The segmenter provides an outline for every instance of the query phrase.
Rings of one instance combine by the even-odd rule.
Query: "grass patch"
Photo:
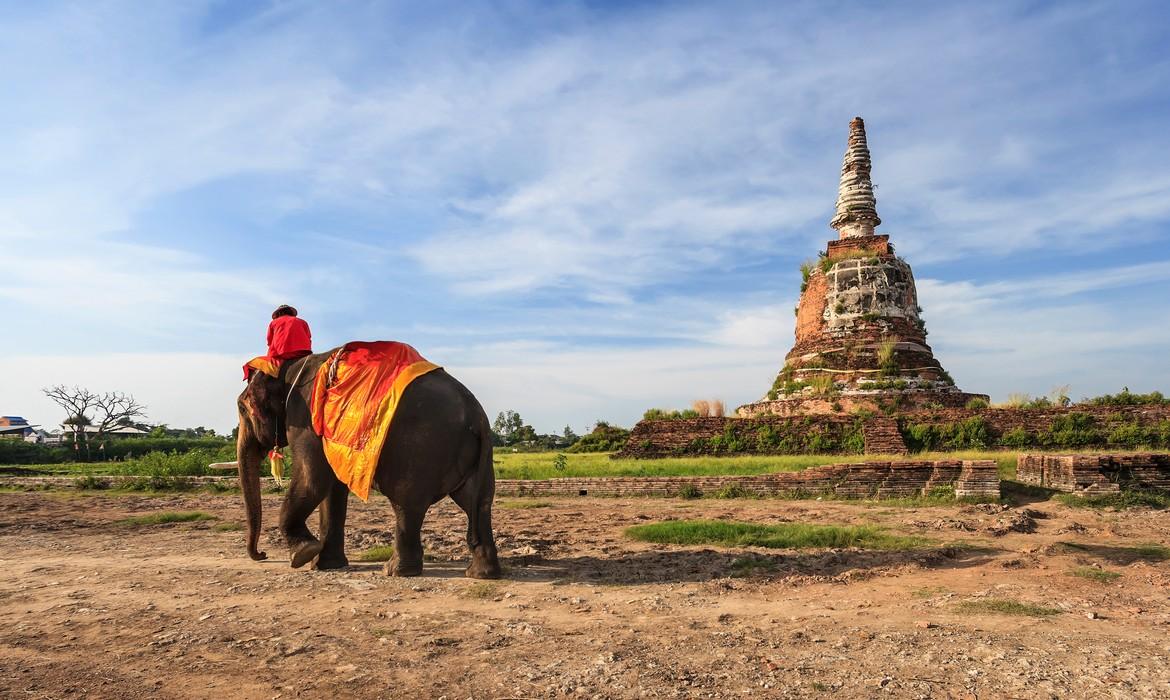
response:
[[[1090,567],[1079,567],[1069,571],[1069,575],[1087,579],[1103,583],[1110,583],[1121,577],[1121,573]]]
[[[701,520],[681,520],[633,526],[624,531],[626,535],[639,541],[683,545],[712,544],[732,547],[753,546],[772,548],[831,548],[854,547],[873,549],[906,549],[924,546],[929,540],[887,534],[879,528],[870,526],[835,526],[786,523],[775,525],[760,525],[740,522]]]
[[[986,613],[1040,618],[1049,617],[1061,614],[1063,610],[1007,599],[983,599],[965,601],[956,605],[956,611],[973,614]]]
[[[929,587],[925,587],[912,590],[911,595],[916,598],[925,599],[931,598],[949,593],[949,589],[943,586],[933,586]]]
[[[1062,493],[1056,495],[1057,500],[1066,505],[1079,508],[1102,509],[1108,508],[1123,509],[1142,507],[1162,510],[1170,508],[1170,494],[1166,494],[1149,491],[1125,490],[1117,493],[1083,496]]]
[[[393,555],[393,545],[381,545],[372,547],[358,555],[359,560],[365,562],[382,562],[389,561]]]
[[[547,501],[533,500],[513,500],[509,501],[504,501],[499,504],[501,508],[508,509],[534,509],[551,507],[553,504]]]
[[[462,591],[461,595],[466,598],[486,600],[495,598],[499,592],[499,584],[488,582],[480,582],[472,584]]]
[[[221,522],[214,525],[212,529],[216,531],[222,532],[239,531],[244,529],[243,525],[237,522]]]
[[[1141,545],[1130,546],[1124,548],[1133,552],[1136,556],[1157,561],[1162,561],[1170,559],[1170,547],[1154,544],[1145,544]]]
[[[167,511],[117,520],[115,524],[127,526],[145,526],[174,523],[199,521],[217,519],[213,515],[199,511]]]

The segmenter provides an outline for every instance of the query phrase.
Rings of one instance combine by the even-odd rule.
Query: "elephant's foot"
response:
[[[384,564],[383,571],[386,576],[406,577],[421,576],[423,568],[421,561],[414,564],[401,562],[396,556]]]
[[[483,579],[497,579],[501,577],[502,572],[498,563],[493,563],[487,564],[479,562],[473,562],[465,571],[465,576],[470,578]]]
[[[323,553],[317,557],[313,565],[313,569],[318,570],[332,570],[345,568],[349,566],[348,559],[343,555],[339,556],[328,556]]]
[[[292,568],[299,568],[310,562],[320,554],[323,548],[323,543],[318,540],[307,540],[291,545],[290,552],[291,564]]]
[[[496,556],[488,557],[473,556],[472,562],[465,571],[465,576],[470,578],[483,579],[497,579],[501,577],[501,568]]]

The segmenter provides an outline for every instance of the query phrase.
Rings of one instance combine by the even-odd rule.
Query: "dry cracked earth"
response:
[[[239,498],[228,495],[138,496],[60,493],[0,493],[0,698],[625,698],[835,697],[848,698],[1170,698],[1170,563],[1134,545],[1170,545],[1170,515],[1153,511],[1097,512],[1046,501],[1004,510],[997,506],[890,507],[879,504],[771,500],[579,499],[497,502],[496,529],[506,578],[491,584],[464,579],[463,516],[449,500],[433,508],[425,525],[426,573],[418,579],[387,578],[377,563],[356,563],[358,552],[389,541],[393,515],[385,501],[352,502],[347,540],[352,567],[341,571],[291,570],[274,529],[266,529],[268,561],[255,564],[244,555]],[[693,518],[874,525],[941,543],[922,551],[774,550],[644,544],[623,536],[625,527],[643,522]],[[117,522],[146,512],[194,510],[212,514],[213,520],[142,526]],[[1036,618],[978,607],[992,600],[1047,606],[1053,614]],[[267,523],[274,521],[279,499],[265,498]]]

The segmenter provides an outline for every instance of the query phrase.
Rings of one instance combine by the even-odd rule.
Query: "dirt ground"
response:
[[[498,501],[494,519],[506,578],[489,584],[462,578],[464,518],[449,500],[432,508],[424,532],[428,568],[421,579],[385,578],[378,563],[355,563],[358,552],[389,541],[393,515],[385,500],[351,501],[348,536],[349,570],[327,572],[291,569],[273,528],[279,497],[265,497],[267,562],[254,563],[245,556],[242,531],[226,529],[243,520],[239,498],[228,495],[125,496],[6,492],[0,505],[0,698],[238,698],[513,698],[710,697],[1105,698],[1170,697],[1170,563],[1128,548],[1140,543],[1170,544],[1170,515],[1153,511],[1094,512],[1045,501],[1003,511],[997,506],[895,507],[834,502],[760,500],[574,499],[542,501],[545,507],[516,508],[517,501]],[[750,521],[867,524],[962,545],[925,551],[788,551],[649,545],[626,539],[622,530],[640,522],[701,517]],[[1040,618],[963,609],[963,602],[1002,599],[1061,609],[1062,613]],[[144,512],[202,510],[218,520],[134,527],[115,522]],[[1120,573],[1111,583],[1069,574],[1084,566]],[[733,562],[748,556],[759,564],[749,576],[733,577]]]

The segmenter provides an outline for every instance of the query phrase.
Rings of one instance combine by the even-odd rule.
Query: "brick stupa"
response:
[[[871,161],[862,118],[852,120],[841,175],[835,214],[829,225],[838,232],[838,240],[829,241],[818,262],[804,265],[802,290],[796,317],[796,341],[766,398],[739,409],[741,417],[767,414],[792,415],[849,412],[861,409],[890,413],[932,407],[962,407],[974,398],[987,396],[960,392],[928,346],[911,267],[896,255],[887,235],[876,235],[873,230],[880,224],[871,176]]]

